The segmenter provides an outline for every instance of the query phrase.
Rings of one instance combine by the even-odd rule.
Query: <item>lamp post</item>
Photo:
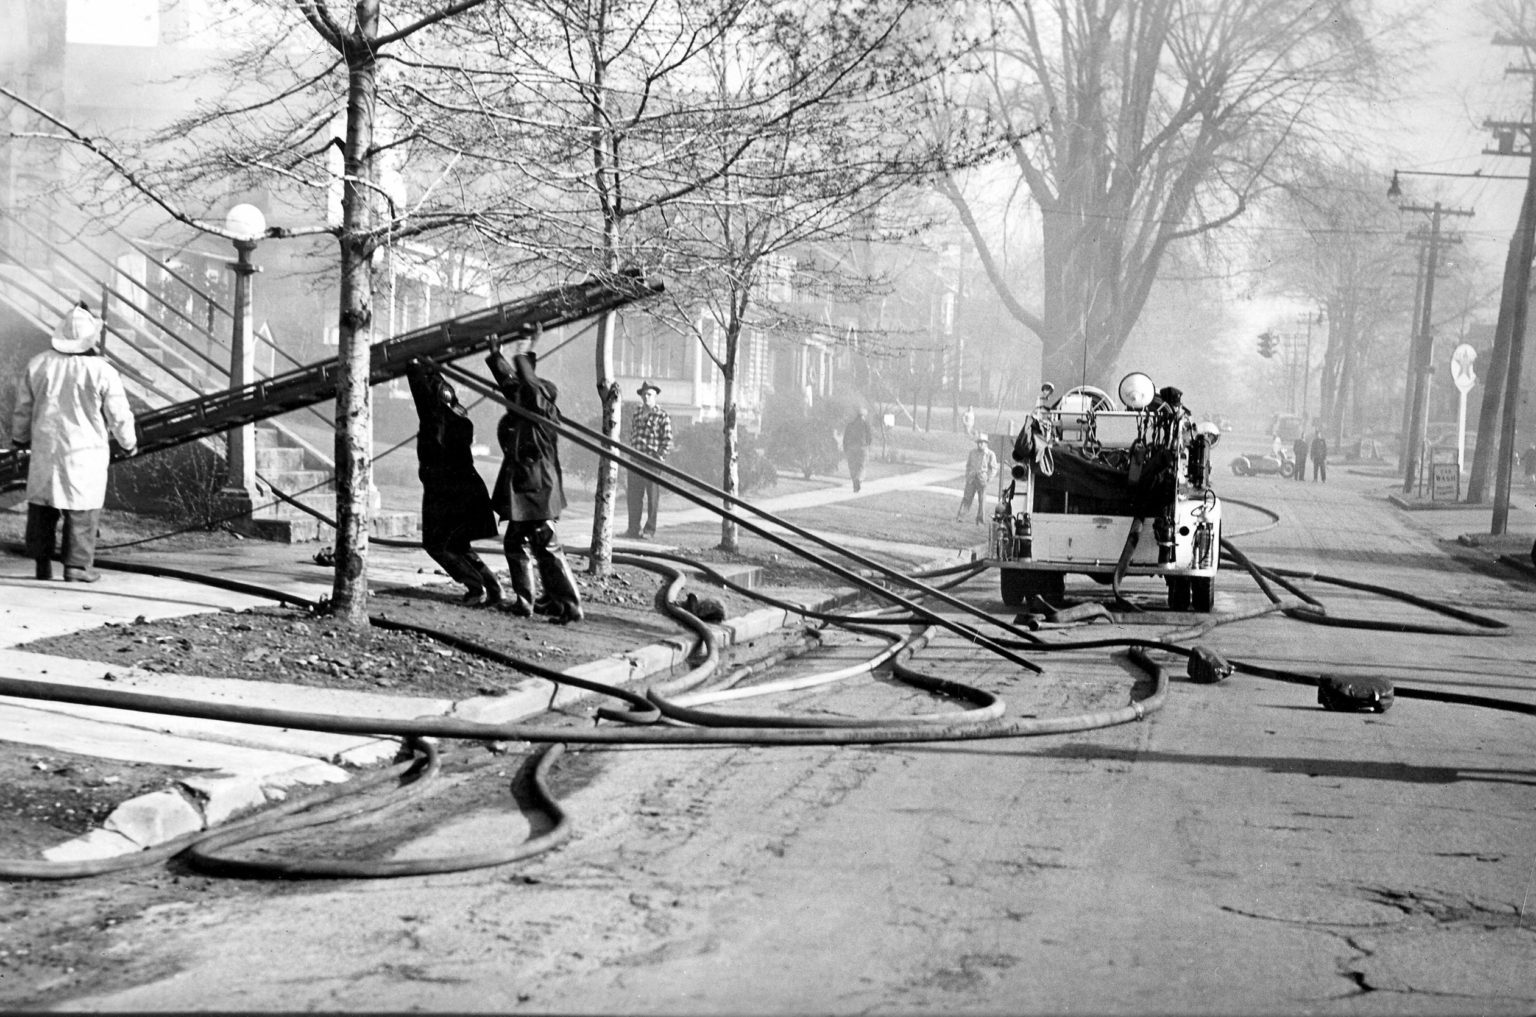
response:
[[[254,334],[252,323],[251,278],[259,269],[250,262],[258,239],[266,234],[266,223],[263,213],[253,204],[238,204],[226,214],[225,227],[235,246],[236,260],[228,264],[235,276],[229,383],[231,390],[240,389],[254,380]],[[227,481],[219,495],[226,513],[249,515],[256,501],[255,425],[247,424],[227,432]]]

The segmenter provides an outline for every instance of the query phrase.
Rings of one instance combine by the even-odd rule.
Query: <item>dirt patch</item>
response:
[[[98,827],[121,801],[171,786],[174,781],[195,771],[183,768],[105,759],[0,741],[0,813],[6,817],[0,828],[0,858],[35,857],[41,851]]]
[[[277,606],[106,626],[27,643],[21,649],[160,672],[271,681],[308,686],[453,698],[499,694],[525,678],[525,673],[419,633],[376,626],[356,628],[299,608]],[[688,638],[686,629],[655,607],[663,579],[641,568],[617,567],[608,577],[576,576],[587,619],[574,625],[556,625],[541,617],[519,618],[497,608],[470,608],[459,602],[463,588],[449,582],[373,595],[369,614],[386,622],[443,632],[537,666],[556,670],[632,650],[668,638]],[[687,588],[726,602],[728,612],[740,613],[752,606],[746,597],[692,584]]]

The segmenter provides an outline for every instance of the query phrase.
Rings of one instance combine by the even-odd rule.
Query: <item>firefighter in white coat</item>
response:
[[[25,535],[27,555],[35,559],[38,580],[52,580],[58,522],[63,519],[62,556],[66,581],[93,582],[101,577],[93,566],[100,511],[104,505],[110,456],[109,435],[130,456],[137,450],[135,423],[118,371],[95,351],[102,323],[81,303],[68,311],[51,338],[52,349],[32,357],[19,384],[12,423],[12,445],[31,451],[27,487],[28,512]]]

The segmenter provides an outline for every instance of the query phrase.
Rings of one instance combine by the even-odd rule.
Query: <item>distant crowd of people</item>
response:
[[[1292,477],[1297,480],[1306,480],[1306,464],[1310,458],[1313,468],[1313,482],[1327,482],[1327,467],[1328,445],[1321,429],[1316,429],[1309,441],[1304,434],[1299,434],[1292,443],[1291,451],[1294,461]],[[1278,433],[1273,436],[1272,451],[1276,459],[1284,459],[1284,445],[1281,437]]]

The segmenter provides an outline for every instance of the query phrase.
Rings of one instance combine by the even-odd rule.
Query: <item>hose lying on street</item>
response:
[[[1504,636],[1510,633],[1509,624],[1493,618],[1396,589],[1315,573],[1258,566],[1224,537],[1220,542],[1225,557],[1242,566],[1272,602],[1280,600],[1267,583],[1271,580],[1283,586],[1307,602],[1304,606],[1289,607],[1283,611],[1288,617],[1314,624],[1400,633],[1463,636]],[[1287,581],[1292,578],[1307,579],[1382,596],[1468,623],[1472,628],[1429,625],[1373,619],[1346,619],[1328,615],[1321,603]]]
[[[302,815],[283,818],[245,830],[217,832],[189,846],[184,856],[195,866],[212,874],[270,878],[395,878],[466,871],[501,866],[546,852],[571,839],[572,825],[563,807],[548,791],[549,772],[565,747],[557,743],[546,746],[537,756],[530,784],[536,798],[537,809],[551,819],[551,828],[522,842],[490,850],[422,859],[353,860],[329,858],[255,858],[233,852],[236,847],[248,847],[256,841],[305,825]]]
[[[566,420],[556,421],[507,401],[484,380],[452,364],[444,364],[444,372],[477,392],[498,400],[510,413],[550,428],[571,443],[606,458],[694,504],[704,508],[879,597],[884,598],[1026,670],[1040,674],[1041,668],[970,626],[948,618],[840,564],[823,557],[767,528],[774,525],[809,543],[828,550],[890,580],[919,591],[946,606],[1000,628],[1017,638],[1025,638],[1024,632],[985,611],[804,528],[777,517],[736,496],[702,482],[683,471],[598,432]],[[744,517],[742,509],[755,518]]]

